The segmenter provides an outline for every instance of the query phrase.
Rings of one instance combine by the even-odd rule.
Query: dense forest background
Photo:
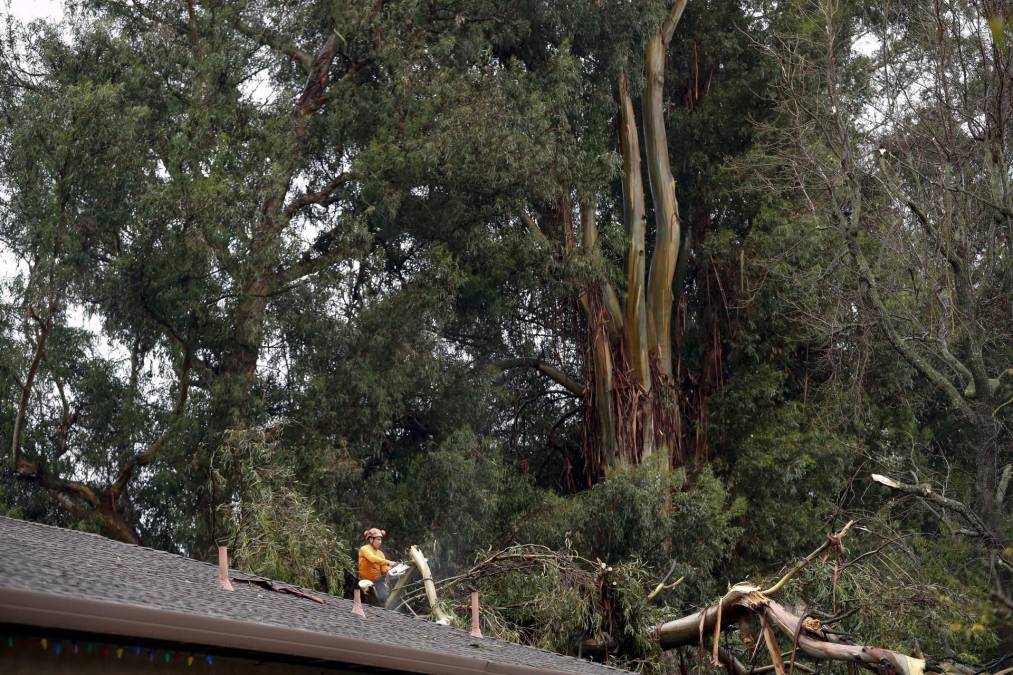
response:
[[[782,592],[866,643],[999,669],[1013,646],[1013,329],[1013,3],[1003,0],[298,0],[72,0],[62,22],[23,23],[3,12],[0,84],[0,438],[10,439],[0,478],[0,512],[204,558],[227,542],[238,567],[341,594],[361,530],[383,526],[389,557],[418,543],[441,578],[447,607],[465,617],[467,590],[481,588],[488,632],[572,654],[587,652],[649,672],[678,668],[676,652],[661,653],[648,628],[716,600],[734,581],[772,579],[854,518],[847,540],[803,570]],[[487,566],[468,577],[474,563],[506,548],[530,564]],[[748,662],[751,638],[742,630],[727,646]],[[684,579],[645,601],[656,583]],[[682,663],[709,663],[692,648]]]

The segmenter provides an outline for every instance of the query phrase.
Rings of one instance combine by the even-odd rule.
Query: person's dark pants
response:
[[[390,590],[385,577],[382,577],[373,583],[373,592],[375,597],[379,604],[384,604],[389,596]]]

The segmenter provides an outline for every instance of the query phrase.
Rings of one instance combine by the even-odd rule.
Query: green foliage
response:
[[[658,646],[650,637],[651,628],[661,622],[663,614],[659,609],[643,602],[653,577],[640,562],[626,562],[612,567],[577,557],[572,550],[564,549],[553,556],[536,547],[519,548],[506,550],[505,555],[524,554],[543,558],[525,569],[486,575],[477,583],[486,608],[483,618],[483,632],[500,638],[518,640],[557,652],[572,654],[585,653],[624,666],[639,666],[643,672],[657,672]]]
[[[740,532],[734,522],[741,512],[741,503],[734,503],[724,486],[707,467],[688,483],[684,471],[669,472],[653,461],[639,466],[616,469],[590,490],[577,496],[580,512],[573,515],[574,543],[577,549],[607,561],[640,560],[660,578],[672,561],[676,563],[674,576],[686,576],[688,581],[680,596],[688,589],[691,595],[700,598],[713,589],[712,584],[720,565],[725,561]]]
[[[331,527],[322,521],[311,503],[306,499],[290,467],[285,466],[283,451],[263,432],[232,432],[214,457],[212,480],[224,482],[227,478],[239,488],[234,502],[222,507],[231,530],[223,540],[229,544],[234,567],[270,578],[341,594],[345,577],[356,573],[349,544],[339,538]]]
[[[353,541],[370,524],[388,529],[391,555],[421,544],[439,577],[457,574],[488,554],[522,543],[548,546],[553,563],[480,578],[491,633],[574,654],[584,639],[604,645],[617,663],[659,668],[647,627],[715,599],[729,581],[765,576],[810,551],[845,511],[867,517],[878,531],[920,534],[846,569],[835,595],[841,606],[858,609],[845,626],[870,641],[985,658],[1004,626],[988,601],[987,570],[948,518],[907,502],[887,511],[887,495],[860,482],[874,466],[901,475],[913,468],[961,500],[975,496],[975,431],[901,358],[870,317],[826,192],[841,189],[840,154],[816,132],[834,125],[799,124],[784,96],[794,94],[826,121],[825,58],[835,56],[847,112],[857,113],[880,95],[874,60],[853,53],[853,39],[866,30],[905,37],[904,54],[927,64],[934,38],[920,22],[930,3],[838,2],[835,50],[821,48],[827,31],[810,2],[691,2],[671,45],[665,97],[685,242],[677,277],[678,396],[687,466],[615,467],[594,487],[582,474],[582,400],[529,370],[500,373],[493,362],[535,355],[584,381],[589,371],[577,294],[604,277],[622,293],[627,240],[621,221],[613,88],[624,70],[639,96],[644,41],[671,5],[660,0],[483,0],[355,2],[196,2],[193,31],[168,4],[79,0],[65,26],[7,24],[0,59],[0,261],[15,260],[0,290],[0,438],[9,439],[48,308],[53,320],[25,416],[23,452],[59,477],[102,489],[167,431],[159,453],[135,473],[115,505],[149,545],[206,557],[214,535],[229,539],[239,567],[332,592],[352,567]],[[992,378],[1010,365],[1008,221],[986,210],[994,197],[969,201],[967,229],[981,302],[975,322],[960,324],[938,298],[954,279],[918,226],[889,206],[882,175],[870,175],[860,246],[884,286],[887,309],[919,346],[945,335],[962,359],[971,348],[965,325],[988,329],[981,356]],[[105,524],[87,504],[54,502],[50,491],[6,470],[0,477],[0,512],[100,531]],[[305,94],[306,72],[255,27],[314,53],[333,34],[341,37],[327,99],[306,118],[292,107]],[[1004,155],[981,152],[961,128],[950,145],[973,170],[960,190],[929,190],[931,204],[1002,183]],[[562,200],[594,199],[601,232],[595,250],[570,252]],[[834,607],[831,567],[814,565],[790,591],[792,600]],[[937,114],[927,105],[880,139],[862,131],[859,148],[906,146],[903,129],[923,133]],[[906,190],[949,180],[939,158],[919,154],[904,175]],[[787,44],[809,70],[790,92],[771,52]],[[822,166],[829,185],[799,192],[806,161]],[[645,606],[644,596],[669,571],[686,582]],[[1006,436],[1013,405],[984,410]],[[527,232],[520,214],[538,215],[544,239]],[[963,102],[991,90],[975,78]],[[991,23],[998,55],[1008,36]],[[779,152],[799,145],[805,150],[786,162]],[[879,544],[862,539],[852,557]]]
[[[374,523],[388,530],[389,541],[403,550],[413,543],[421,546],[435,571],[448,576],[468,562],[475,551],[490,548],[509,536],[511,526],[537,497],[534,490],[516,471],[514,467],[504,462],[497,449],[465,429],[450,434],[432,451],[417,454],[376,474],[366,482],[362,512],[364,523]]]

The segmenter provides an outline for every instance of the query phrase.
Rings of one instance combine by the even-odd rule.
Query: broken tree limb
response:
[[[819,547],[807,556],[801,560],[783,576],[772,586],[762,591],[766,595],[771,595],[776,593],[793,577],[814,559],[830,546],[839,546],[842,539],[853,525],[855,520],[850,520],[838,533],[828,535],[826,541]]]
[[[738,603],[750,593],[759,591],[759,588],[750,584],[737,584],[722,597],[717,604],[661,625],[657,631],[662,650],[693,644],[698,641],[701,632],[706,633],[712,631],[718,622],[719,606],[722,628],[734,625],[746,610]]]
[[[883,665],[888,665],[895,672],[905,675],[922,675],[926,670],[926,661],[887,649],[831,641],[821,628],[808,627],[797,617],[776,602],[765,597],[749,599],[757,604],[755,609],[764,613],[770,623],[793,637],[800,623],[804,624],[798,632],[798,649],[810,657],[821,660],[849,661],[873,670],[880,670]]]
[[[932,490],[931,486],[927,484],[914,485],[903,483],[889,477],[879,474],[872,474],[871,479],[875,482],[902,493],[915,495],[944,508],[961,516],[971,527],[987,547],[992,550],[998,550],[1003,548],[1003,541],[985,523],[982,518],[964,503],[947,497]]]
[[[795,565],[773,585],[764,590],[746,583],[735,585],[715,605],[663,624],[656,630],[661,649],[667,650],[700,642],[703,636],[714,630],[715,644],[721,631],[736,625],[742,617],[752,615],[759,617],[763,626],[762,638],[773,660],[773,670],[780,675],[786,674],[774,630],[778,629],[793,641],[793,663],[797,652],[818,660],[837,660],[878,672],[888,671],[902,675],[923,675],[926,671],[966,673],[972,672],[957,664],[940,664],[887,649],[851,643],[845,637],[825,630],[818,620],[797,616],[770,598],[770,594],[777,592],[801,569],[829,547],[838,545],[853,523],[849,522],[839,533],[828,535],[826,542]],[[724,654],[719,646],[715,651],[719,661],[727,665],[734,674],[741,666],[730,652]]]
[[[658,628],[657,632],[662,649],[668,649],[693,643],[698,637],[698,632],[712,632],[719,621],[722,629],[737,622],[742,615],[741,600],[753,593],[759,593],[764,596],[776,593],[796,574],[831,545],[838,545],[853,525],[855,521],[849,521],[838,533],[828,535],[823,544],[796,564],[773,585],[762,591],[752,584],[742,583],[731,588],[719,601],[716,605],[672,621],[667,622]]]
[[[436,591],[435,585],[432,579],[431,572],[428,562],[420,550],[416,545],[412,545],[409,550],[409,554],[421,577],[431,612],[437,623],[450,626],[451,618],[439,603]]]
[[[828,634],[815,622],[808,624],[754,587],[740,584],[727,593],[717,605],[665,624],[658,630],[662,649],[669,649],[698,642],[701,619],[705,633],[717,623],[717,607],[721,606],[723,627],[735,624],[725,618],[729,615],[741,616],[743,612],[750,612],[766,620],[763,639],[772,655],[781,656],[772,629],[776,628],[793,639],[798,632],[797,649],[808,657],[820,660],[835,660],[853,663],[872,670],[881,670],[885,664],[901,675],[921,675],[926,671],[927,661],[887,649],[846,643],[838,636]],[[780,663],[775,662],[775,671],[784,673],[783,659]],[[692,630],[685,629],[692,621]]]

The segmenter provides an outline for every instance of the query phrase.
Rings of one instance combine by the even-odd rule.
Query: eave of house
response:
[[[0,622],[58,630],[77,631],[120,637],[181,643],[289,657],[437,675],[468,675],[479,674],[502,675],[568,675],[559,671],[493,662],[479,656],[468,657],[405,646],[396,646],[324,633],[114,602],[89,599],[34,591],[0,588]]]

